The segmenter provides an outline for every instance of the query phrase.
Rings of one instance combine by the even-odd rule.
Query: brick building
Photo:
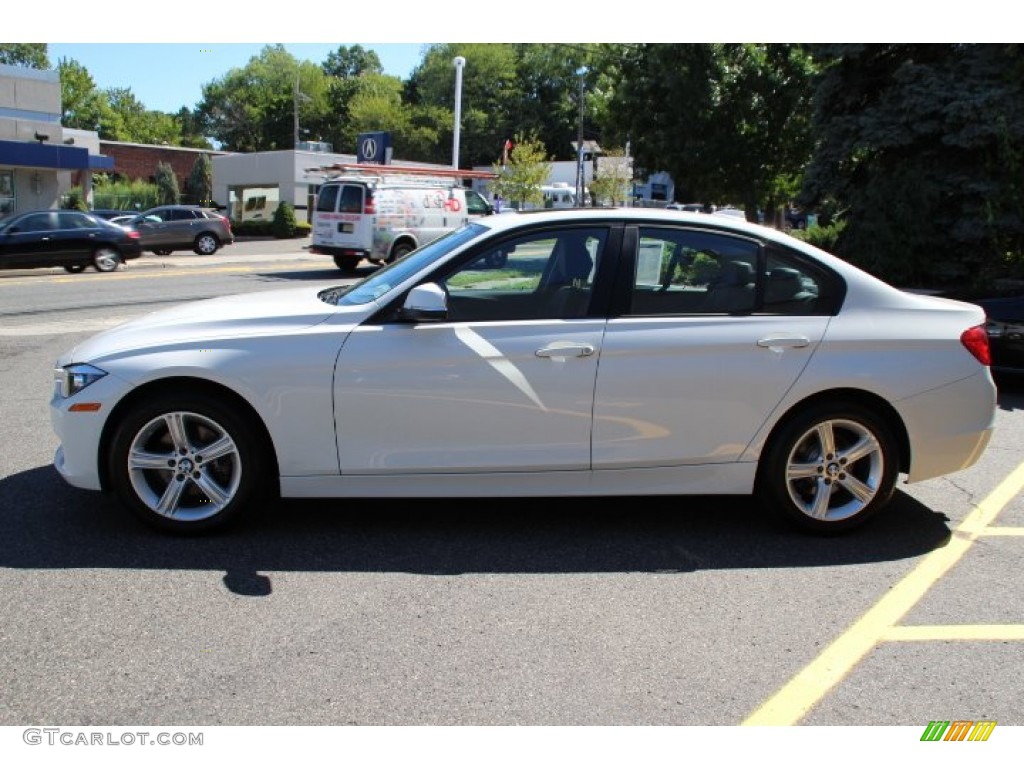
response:
[[[100,149],[103,154],[113,159],[114,164],[112,172],[128,180],[154,181],[158,163],[166,163],[171,167],[177,178],[179,188],[184,192],[189,177],[196,161],[203,154],[211,157],[232,154],[215,150],[161,145],[157,145],[100,140]]]

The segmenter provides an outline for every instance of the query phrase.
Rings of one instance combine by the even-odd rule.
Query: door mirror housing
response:
[[[446,320],[448,316],[447,301],[447,296],[443,288],[435,283],[426,283],[412,288],[407,295],[399,312],[399,319],[416,322],[437,322]]]

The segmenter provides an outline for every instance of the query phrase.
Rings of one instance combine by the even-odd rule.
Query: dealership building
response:
[[[59,75],[56,70],[40,70],[0,64],[0,215],[42,208],[55,208],[73,186],[81,185],[88,203],[91,195],[93,172],[110,170],[113,160],[100,154],[98,136],[95,132],[66,129],[61,126],[61,91]]]

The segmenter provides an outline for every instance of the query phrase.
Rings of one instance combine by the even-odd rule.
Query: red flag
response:
[[[506,139],[503,149],[502,160],[502,165],[507,165],[508,161],[508,154],[513,147],[512,140]]]

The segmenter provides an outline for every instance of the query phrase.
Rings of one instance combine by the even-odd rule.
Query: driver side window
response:
[[[492,321],[546,319],[571,319],[585,316],[590,302],[594,277],[607,237],[602,228],[574,228],[540,232],[503,242],[476,256],[445,277],[442,284],[448,295],[449,318],[454,321]]]

